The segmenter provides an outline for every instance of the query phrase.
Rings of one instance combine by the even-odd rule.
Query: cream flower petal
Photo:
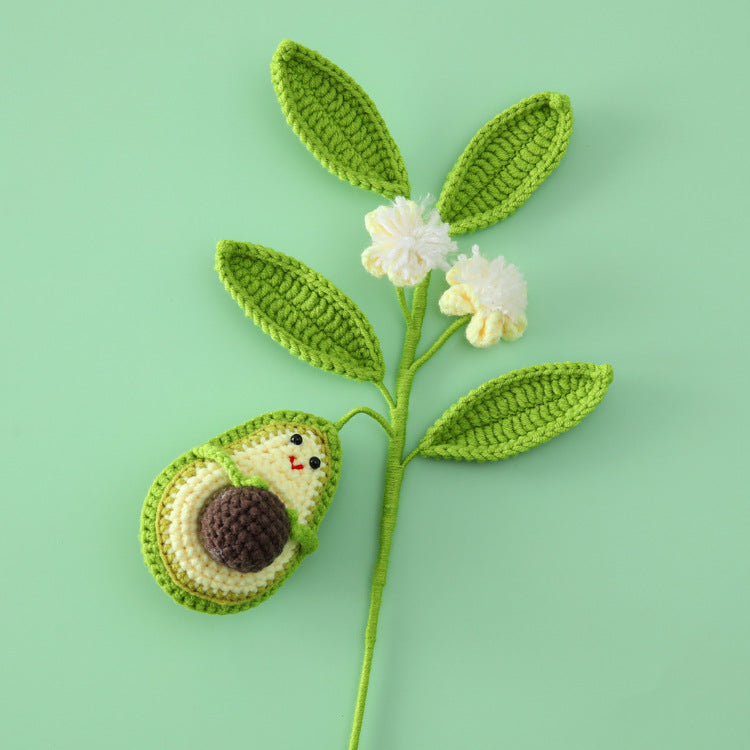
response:
[[[477,313],[473,316],[466,329],[466,338],[473,346],[483,348],[488,347],[498,342],[501,338],[503,334],[503,315],[498,311],[492,311],[484,310]]]
[[[527,301],[526,283],[517,267],[509,263],[501,256],[491,261],[483,257],[475,244],[471,258],[462,254],[445,276],[451,286],[442,296],[440,302],[441,312],[453,315],[473,313],[473,317],[467,327],[466,337],[474,346],[485,347],[496,343],[502,338],[508,341],[517,340],[523,333],[527,324],[525,312]]]
[[[479,306],[472,288],[467,284],[458,284],[447,289],[441,296],[439,302],[440,309],[444,314],[458,316],[476,313]]]
[[[372,244],[362,254],[362,262],[366,270],[376,276],[387,274],[392,283],[397,286],[414,286],[422,281],[433,268],[448,269],[446,255],[458,248],[448,235],[449,225],[441,221],[438,211],[433,210],[425,220],[424,214],[425,206],[400,196],[389,206],[381,206],[365,216],[365,226],[371,236]]]
[[[506,319],[502,338],[507,341],[514,341],[519,339],[525,331],[527,325],[527,321],[525,315],[521,318],[514,322],[509,319]]]
[[[369,248],[362,253],[362,261],[363,265],[367,271],[376,277],[379,278],[385,275],[386,271],[383,267],[379,253],[370,248]]]
[[[480,304],[490,309],[501,310],[509,317],[514,319],[523,316],[527,302],[526,284],[520,271],[515,265],[508,263],[502,255],[490,261],[480,254],[478,246],[474,245],[472,249],[472,256],[468,258],[464,255],[459,256],[458,260],[446,275],[447,280],[452,284],[467,283],[473,288]]]

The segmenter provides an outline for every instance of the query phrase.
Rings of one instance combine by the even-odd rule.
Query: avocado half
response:
[[[230,430],[176,458],[154,481],[145,500],[141,518],[140,537],[145,563],[161,587],[177,602],[191,609],[212,614],[230,614],[246,610],[264,601],[282,585],[314,545],[306,542],[315,535],[335,492],[341,469],[341,446],[336,427],[324,418],[297,411],[278,411],[263,415]],[[261,570],[244,573],[223,564],[205,547],[201,531],[201,517],[217,495],[233,485],[266,487],[283,502],[297,532],[287,540],[277,557]]]

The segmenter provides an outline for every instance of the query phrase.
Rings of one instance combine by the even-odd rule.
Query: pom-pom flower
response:
[[[473,316],[466,329],[466,337],[471,344],[477,347],[488,347],[502,339],[509,341],[519,339],[527,325],[525,313],[527,298],[526,282],[516,266],[507,262],[502,256],[490,261],[480,254],[478,246],[473,245],[471,258],[461,254],[458,260],[445,276],[451,285],[439,299],[440,310],[447,315],[464,315],[469,314]]]
[[[394,285],[401,287],[410,287],[419,284],[433,268],[448,270],[449,266],[445,259],[447,254],[457,250],[457,245],[448,237],[449,225],[441,221],[439,213],[433,209],[425,219],[425,201],[421,205],[400,195],[389,205],[379,207],[365,216],[365,225],[372,239],[372,245],[362,252],[362,263],[367,271],[377,277],[387,276]]]

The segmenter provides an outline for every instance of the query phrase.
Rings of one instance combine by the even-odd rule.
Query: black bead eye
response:
[[[303,440],[302,436],[296,433],[290,437],[290,442],[296,445],[301,445],[303,441]]]
[[[320,467],[321,463],[320,459],[318,457],[314,456],[309,459],[309,464],[312,469],[317,469]]]

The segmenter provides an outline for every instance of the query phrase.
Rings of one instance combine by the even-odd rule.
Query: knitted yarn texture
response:
[[[406,169],[398,148],[373,102],[360,86],[340,68],[318,53],[286,39],[279,46],[271,62],[272,80],[280,104],[288,123],[304,144],[329,171],[356,186],[377,192],[389,198],[410,195],[410,189]]]
[[[216,268],[223,283],[244,311],[258,326],[295,355],[315,366],[357,380],[377,382],[383,379],[385,366],[379,342],[367,318],[353,301],[321,275],[295,259],[259,245],[222,240],[217,247]]]
[[[441,216],[451,224],[451,233],[455,235],[489,226],[508,217],[526,201],[559,163],[565,153],[572,131],[573,122],[571,105],[568,96],[551,92],[544,92],[523,100],[494,118],[475,135],[450,172],[443,187],[437,206]]]
[[[325,419],[301,412],[279,411],[257,417],[178,457],[156,478],[145,501],[141,519],[141,541],[145,562],[162,588],[179,603],[191,609],[212,614],[231,614],[255,606],[273,594],[317,545],[316,532],[333,498],[341,469],[341,447],[336,428]],[[267,521],[257,533],[276,535],[276,541],[247,540],[245,518],[239,513],[233,519],[213,519],[207,535],[204,522],[207,513],[219,514],[215,505],[228,490],[254,488],[255,507]],[[288,518],[280,519],[269,498],[282,503]],[[265,555],[265,566],[235,564],[250,555],[256,564]],[[287,536],[277,553],[271,556],[285,530]],[[281,528],[269,530],[269,523]],[[227,553],[233,560],[222,559]]]
[[[269,565],[278,557],[289,538],[291,524],[283,502],[269,490],[246,486],[236,487],[232,486],[220,491],[204,510],[200,519],[200,535],[205,549],[214,560],[241,573],[258,572]]]
[[[259,244],[226,240],[217,243],[215,266],[221,281],[248,318],[288,351],[310,365],[375,387],[384,399],[384,411],[357,405],[334,422],[300,411],[279,411],[257,417],[181,455],[156,478],[143,505],[141,539],[145,562],[161,587],[180,604],[208,614],[231,614],[256,606],[276,591],[318,543],[317,530],[333,498],[341,469],[340,430],[357,414],[366,414],[380,425],[387,441],[378,555],[374,566],[364,641],[364,651],[349,747],[358,749],[403,478],[410,461],[419,458],[494,462],[527,451],[574,427],[600,404],[614,376],[611,366],[578,362],[549,363],[526,367],[481,384],[443,412],[410,451],[407,445],[407,428],[414,378],[456,332],[464,328],[468,342],[485,350],[517,340],[526,330],[526,283],[518,267],[502,258],[487,259],[474,247],[472,256],[449,257],[460,250],[454,238],[506,219],[522,205],[560,163],[573,130],[569,97],[552,91],[535,94],[499,114],[475,134],[447,176],[434,211],[410,199],[410,182],[401,153],[372,100],[346,72],[317,52],[285,39],[272,57],[272,82],[285,118],[300,140],[328,171],[355,186],[376,192],[393,202],[370,210],[365,221],[372,244],[361,253],[364,268],[390,286],[404,324],[403,346],[392,389],[385,384],[386,364],[378,336],[363,311],[335,284],[295,258]],[[422,346],[423,323],[430,309],[428,289],[443,271],[449,287],[441,296],[440,312],[453,318],[434,341]],[[353,248],[349,258],[358,267],[360,250]]]
[[[586,363],[555,363],[536,366],[513,372],[488,382],[470,393],[448,409],[428,431],[418,446],[419,454],[426,457],[479,461],[492,461],[509,458],[543,443],[576,425],[599,404],[614,376],[611,366]]]

